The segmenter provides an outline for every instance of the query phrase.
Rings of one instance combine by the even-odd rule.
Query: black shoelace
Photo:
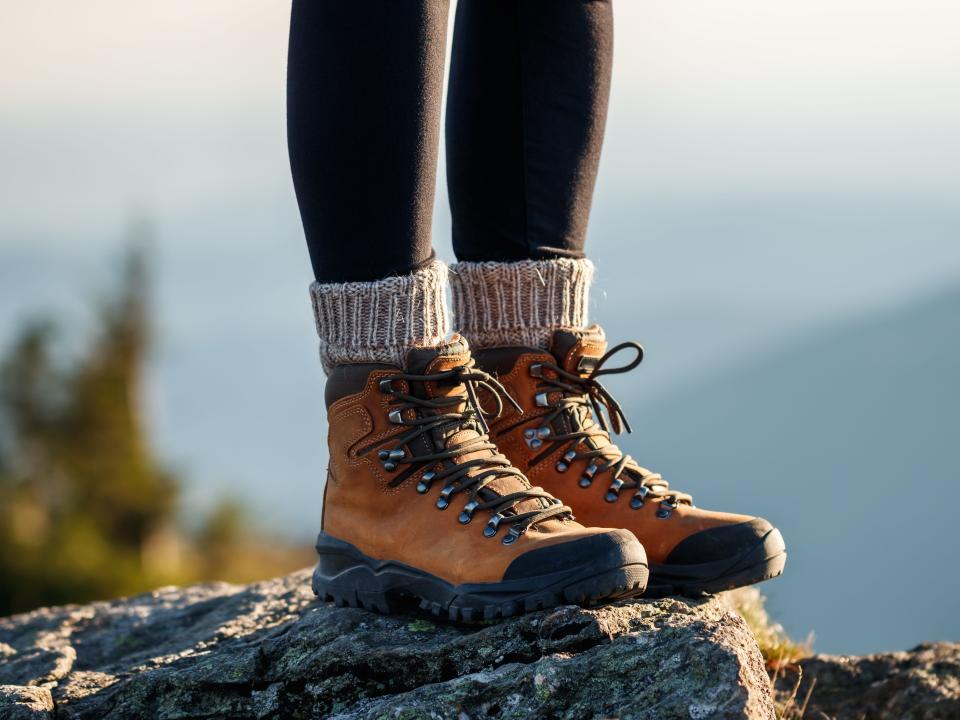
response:
[[[395,438],[395,449],[379,451],[378,455],[386,470],[393,472],[401,465],[410,466],[391,482],[392,487],[398,485],[422,468],[432,466],[423,473],[417,485],[417,492],[426,493],[434,483],[444,483],[436,504],[438,509],[446,509],[457,495],[465,494],[466,502],[459,515],[459,523],[468,524],[478,512],[491,511],[492,515],[482,532],[488,537],[495,537],[501,524],[511,526],[501,542],[510,545],[533,525],[558,516],[572,517],[571,509],[539,487],[531,487],[522,472],[511,464],[489,439],[489,430],[486,418],[500,415],[504,397],[521,413],[520,407],[501,384],[492,376],[474,367],[472,360],[469,365],[431,374],[396,373],[380,381],[380,391],[393,396],[394,402],[389,414],[391,423],[409,427],[410,431]],[[463,386],[466,393],[434,398],[424,398],[399,390],[394,385],[402,380],[411,383],[437,383]],[[524,489],[502,495],[488,487],[496,478],[515,477]],[[436,447],[429,442],[438,436],[444,438],[441,451],[413,454],[413,444]],[[476,394],[481,387],[495,399],[496,407],[492,412],[484,411]],[[538,509],[517,513],[517,504],[535,499]],[[463,441],[451,442],[458,431],[473,430]],[[478,456],[459,462],[454,461],[471,454]]]
[[[640,509],[648,500],[661,500],[661,506],[657,512],[658,517],[666,518],[679,503],[693,504],[689,494],[669,490],[669,485],[660,474],[643,467],[629,455],[622,452],[610,439],[610,429],[618,434],[633,431],[620,405],[598,380],[601,376],[629,372],[639,365],[643,358],[643,346],[631,341],[619,344],[604,354],[586,376],[569,372],[555,363],[545,362],[531,365],[529,372],[543,382],[543,391],[537,394],[538,405],[554,408],[552,412],[544,416],[539,434],[545,438],[544,427],[554,443],[568,442],[567,449],[556,466],[559,471],[565,472],[574,461],[585,459],[589,461],[579,481],[581,487],[591,486],[595,475],[608,473],[611,481],[604,498],[609,502],[616,502],[621,496],[621,490],[634,490],[630,504],[633,509]],[[615,354],[632,348],[637,354],[630,363],[619,367],[604,367]],[[555,433],[550,430],[555,420],[564,416],[569,418],[571,432]],[[559,390],[561,398],[555,403],[550,403],[549,396]]]

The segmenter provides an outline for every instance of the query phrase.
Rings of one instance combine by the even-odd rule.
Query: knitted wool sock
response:
[[[466,336],[474,349],[489,347],[517,345],[548,349],[553,332],[558,329],[577,329],[586,327],[589,289],[594,273],[594,266],[588,259],[527,260],[515,262],[461,262],[450,266],[454,318],[457,329]]]
[[[448,271],[446,263],[436,260],[425,267],[407,275],[395,276],[371,282],[315,283],[309,286],[320,343],[320,355],[324,370],[328,373],[336,365],[348,363],[386,363],[403,367],[408,349],[440,344],[449,332],[449,319],[445,299]]]

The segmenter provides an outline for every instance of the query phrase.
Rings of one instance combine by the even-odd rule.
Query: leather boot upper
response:
[[[476,352],[477,363],[483,369],[494,374],[522,408],[522,414],[509,406],[491,423],[491,435],[501,450],[536,484],[564,499],[573,509],[577,520],[589,526],[623,527],[633,532],[644,546],[651,563],[706,561],[701,539],[714,537],[716,533],[701,535],[697,541],[683,542],[707,529],[737,526],[749,528],[753,537],[759,532],[753,525],[766,522],[750,516],[704,510],[694,506],[691,495],[673,490],[659,474],[647,469],[616,447],[609,434],[630,428],[616,400],[599,384],[598,377],[631,369],[642,359],[642,347],[626,342],[609,353],[602,330],[595,326],[579,331],[555,331],[549,352],[531,348],[511,347],[493,348]],[[634,361],[618,368],[613,367],[612,355],[621,353]],[[722,551],[730,551],[731,543],[727,541]],[[697,552],[688,552],[695,544]]]
[[[539,487],[534,487],[489,441],[484,423],[497,411],[516,413],[486,376],[474,369],[468,345],[456,336],[443,347],[411,350],[404,369],[388,365],[343,365],[335,368],[328,379],[329,465],[324,502],[323,531],[351,544],[372,558],[397,562],[421,569],[453,584],[502,581],[513,562],[531,551],[611,532],[603,528],[587,528],[573,520],[569,508]]]

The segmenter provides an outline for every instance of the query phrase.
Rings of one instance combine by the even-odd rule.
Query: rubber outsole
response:
[[[735,558],[703,564],[650,564],[650,578],[646,597],[660,597],[668,595],[680,595],[695,597],[758,583],[781,575],[785,566],[787,555],[783,538],[779,530],[773,528],[760,538],[755,546]]]
[[[345,607],[359,607],[381,613],[392,613],[409,608],[413,603],[436,616],[445,616],[451,620],[467,622],[502,618],[565,604],[590,605],[638,596],[644,592],[649,574],[648,564],[631,558],[615,567],[577,566],[557,572],[495,583],[453,585],[433,575],[401,563],[377,560],[365,555],[354,546],[322,532],[316,541],[319,560],[313,574],[312,587],[318,598]]]

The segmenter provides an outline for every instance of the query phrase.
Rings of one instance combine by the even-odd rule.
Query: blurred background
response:
[[[765,515],[781,526],[791,552],[785,576],[763,586],[772,614],[799,638],[813,630],[818,651],[855,653],[906,648],[926,639],[958,640],[960,439],[960,8],[945,0],[815,0],[789,4],[748,0],[701,3],[617,2],[616,59],[608,129],[588,244],[600,271],[591,311],[613,340],[640,339],[648,350],[641,369],[609,381],[635,427],[623,446],[703,505]],[[284,119],[285,52],[289,3],[258,0],[7,2],[0,27],[0,584],[0,614],[44,604],[90,599],[205,578],[253,579],[307,565],[318,526],[326,458],[321,376],[307,294],[310,273],[287,164]],[[450,261],[448,213],[441,166],[434,226],[438,252]]]

